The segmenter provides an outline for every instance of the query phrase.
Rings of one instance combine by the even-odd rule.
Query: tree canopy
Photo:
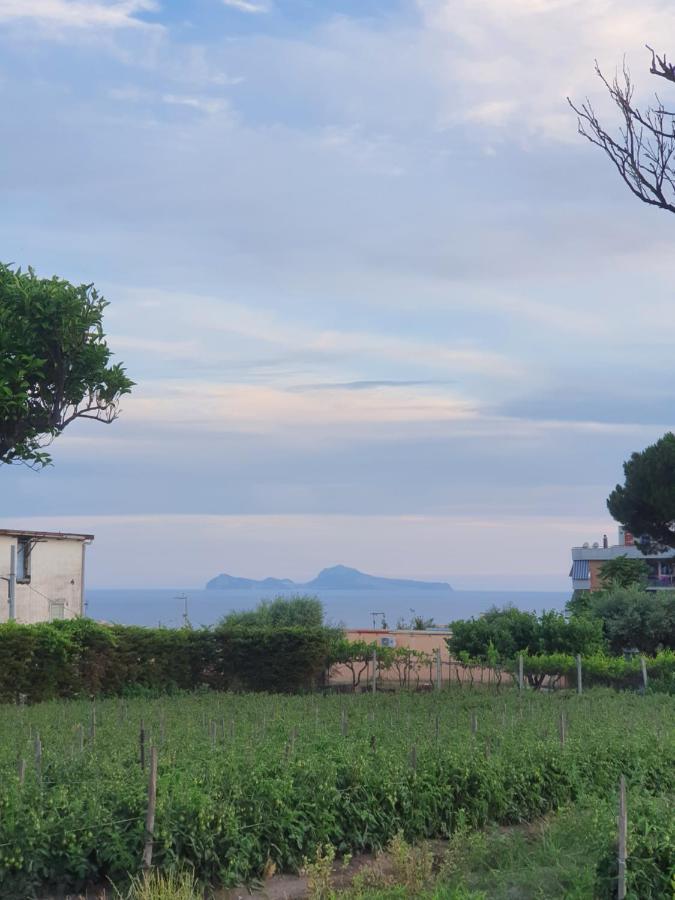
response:
[[[554,611],[545,612],[538,616],[532,612],[523,612],[513,607],[495,608],[476,619],[460,620],[450,623],[452,635],[447,642],[452,655],[459,658],[461,653],[472,659],[491,664],[511,660],[518,654],[558,653],[587,654],[600,649],[603,643],[601,623],[589,618],[573,617],[568,620],[561,614]]]
[[[675,649],[675,593],[670,591],[647,592],[637,584],[624,587],[615,584],[610,590],[590,593],[587,615],[602,623],[603,633],[611,653],[619,654],[627,650],[636,649],[643,653],[653,654],[662,649]]]
[[[648,580],[649,570],[646,560],[637,558],[629,558],[625,553],[615,558],[608,560],[601,565],[599,573],[602,587],[606,589],[616,586],[625,587],[636,585],[645,586]]]
[[[223,618],[220,624],[224,627],[242,626],[247,627],[269,628],[292,627],[297,626],[313,628],[319,628],[323,626],[324,611],[321,601],[316,597],[301,595],[296,595],[291,597],[277,597],[271,601],[263,599],[254,610],[232,611]]]
[[[635,452],[624,464],[624,485],[617,485],[608,498],[607,505],[612,516],[635,535],[643,551],[675,546],[675,435],[669,431],[658,441],[641,452]]]
[[[102,319],[107,302],[91,284],[76,285],[55,276],[49,279],[39,278],[30,267],[26,272],[0,263],[0,464],[20,462],[39,467],[50,462],[50,455],[43,449],[72,422],[80,418],[110,423],[118,416],[120,398],[131,391],[133,385],[121,363],[111,363],[112,353],[105,340]]]

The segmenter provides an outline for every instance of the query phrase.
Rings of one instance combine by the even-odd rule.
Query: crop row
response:
[[[613,796],[620,774],[646,794],[668,794],[674,780],[673,699],[665,695],[639,696],[596,689],[582,695],[524,695],[452,690],[432,695],[364,696],[343,697],[211,694],[177,696],[151,701],[62,702],[0,709],[0,897],[27,897],[47,884],[76,888],[91,880],[119,879],[139,868],[143,846],[148,772],[140,763],[140,724],[147,742],[158,748],[159,764],[154,859],[156,865],[189,864],[203,879],[228,883],[252,880],[272,862],[281,870],[295,870],[319,843],[331,843],[340,851],[369,850],[383,846],[401,829],[408,839],[448,836],[459,827],[529,820],[586,795]]]

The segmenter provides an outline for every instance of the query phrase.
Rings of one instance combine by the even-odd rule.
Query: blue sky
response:
[[[199,585],[218,572],[307,578],[324,565],[341,562],[383,574],[446,577],[464,586],[565,587],[570,547],[612,528],[603,505],[626,456],[673,426],[672,220],[632,199],[603,158],[579,138],[564,95],[590,96],[606,109],[593,75],[594,57],[610,72],[625,53],[643,96],[656,89],[643,46],[675,32],[672,3],[593,0],[314,0],[0,0],[0,98],[2,105],[0,258],[99,286],[111,303],[106,316],[111,345],[138,384],[115,425],[75,424],[53,446],[55,466],[38,474],[12,466],[0,472],[1,522],[96,532],[88,576],[98,586]]]

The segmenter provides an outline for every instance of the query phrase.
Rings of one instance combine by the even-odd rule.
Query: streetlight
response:
[[[384,625],[384,617],[385,613],[383,612],[379,612],[375,611],[377,612],[371,612],[371,614],[373,621],[373,630],[377,630],[376,625],[376,616],[378,616],[382,617],[382,622]]]

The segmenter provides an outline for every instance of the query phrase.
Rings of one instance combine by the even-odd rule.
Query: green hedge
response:
[[[22,694],[31,702],[51,699],[118,695],[135,691],[193,690],[204,686],[216,689],[238,688],[246,690],[295,691],[310,687],[322,673],[332,634],[324,628],[283,627],[279,628],[232,627],[215,629],[155,629],[115,625],[106,627],[86,618],[67,621],[29,625],[7,623],[0,625],[0,701],[16,701]]]
[[[640,658],[636,656],[631,658],[606,656],[603,653],[582,657],[582,682],[584,686],[601,685],[620,688],[641,688],[643,684]],[[570,680],[572,684],[576,684],[577,670],[575,656],[559,653],[555,654],[523,655],[523,673],[537,683],[540,676],[564,676]],[[653,657],[645,657],[649,688],[675,693],[675,652],[666,650]],[[515,675],[518,669],[518,660],[514,659],[508,668]]]

